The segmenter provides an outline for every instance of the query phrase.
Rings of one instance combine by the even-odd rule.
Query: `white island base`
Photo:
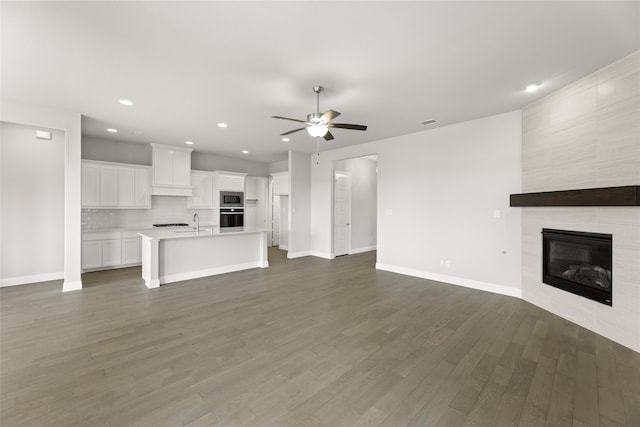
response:
[[[259,267],[264,268],[268,267],[267,248],[267,229],[249,228],[220,229],[216,227],[198,232],[173,231],[169,230],[156,230],[140,233],[142,240],[142,276],[148,288],[156,288],[164,284]]]

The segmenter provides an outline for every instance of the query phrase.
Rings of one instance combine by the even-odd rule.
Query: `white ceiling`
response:
[[[441,126],[517,109],[640,48],[640,2],[402,2],[398,1],[252,2],[1,2],[1,98],[67,109],[83,114],[83,135],[139,143],[153,142],[184,146],[184,140],[192,140],[197,151],[263,161],[286,159],[286,151],[315,152],[315,140],[303,131],[293,134],[289,143],[282,142],[279,134],[297,127],[297,123],[271,119],[272,114],[303,119],[316,108],[312,86],[320,84],[327,88],[320,98],[320,110],[335,109],[343,114],[335,121],[369,125],[367,132],[334,129],[335,140],[322,144],[322,150],[347,146],[425,130],[418,122],[434,118]],[[542,82],[541,90],[532,95],[521,89],[533,80]],[[124,97],[136,103],[128,109],[117,102]],[[116,135],[105,132],[107,126],[119,129]],[[217,128],[217,122],[229,123],[226,129]]]

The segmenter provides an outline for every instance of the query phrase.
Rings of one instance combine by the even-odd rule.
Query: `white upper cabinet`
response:
[[[270,175],[273,177],[273,195],[289,195],[289,172],[281,172],[279,173],[274,173]]]
[[[115,166],[103,165],[100,169],[100,207],[118,207],[118,168]]]
[[[204,171],[192,171],[191,176],[191,180],[193,187],[193,196],[187,198],[187,208],[192,209],[209,209],[213,208],[213,173]]]
[[[151,208],[151,191],[150,180],[151,168],[147,167],[134,167],[134,207],[140,207]]]
[[[100,165],[83,161],[81,171],[81,195],[82,207],[96,207],[100,205]]]
[[[191,155],[192,149],[163,145],[152,143],[152,160],[153,170],[152,193],[154,195],[192,196],[191,177]]]
[[[103,208],[107,209],[128,208],[138,209],[143,208],[151,208],[150,189],[150,168],[146,166],[130,165],[114,163],[82,160],[82,208]]]
[[[259,200],[264,199],[264,189],[263,180],[266,178],[250,177],[246,177],[245,182],[245,200]]]
[[[245,175],[247,175],[243,173],[221,172],[215,172],[218,174],[219,190],[222,191],[238,191],[245,192]]]

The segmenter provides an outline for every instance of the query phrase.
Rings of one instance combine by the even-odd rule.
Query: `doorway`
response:
[[[333,210],[332,257],[377,250],[377,177],[378,163],[377,154],[360,157],[334,161],[333,192]]]
[[[347,255],[350,251],[350,239],[351,235],[350,231],[351,211],[351,174],[347,172],[335,171],[334,174],[334,256],[338,256]]]

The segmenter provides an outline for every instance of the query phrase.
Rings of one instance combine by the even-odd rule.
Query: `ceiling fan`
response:
[[[357,130],[364,131],[367,129],[367,125],[361,125],[341,123],[333,123],[332,120],[342,114],[331,109],[322,114],[319,111],[319,99],[320,93],[324,90],[323,86],[313,86],[313,90],[317,95],[317,105],[316,112],[307,115],[307,120],[302,120],[279,116],[272,116],[272,118],[287,120],[306,124],[307,125],[281,134],[280,135],[284,136],[306,129],[309,135],[317,138],[322,137],[326,142],[335,139],[328,128]]]

